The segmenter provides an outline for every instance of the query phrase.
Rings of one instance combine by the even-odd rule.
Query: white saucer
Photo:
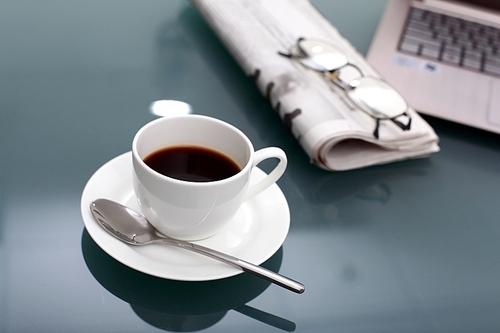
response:
[[[184,281],[206,281],[224,278],[240,274],[241,270],[198,254],[163,244],[153,244],[145,246],[134,246],[123,243],[106,232],[94,219],[89,208],[92,201],[101,198],[113,200],[130,207],[140,212],[132,186],[132,159],[130,151],[109,161],[96,171],[85,186],[81,200],[81,211],[85,227],[92,238],[105,252],[118,261],[134,269],[150,275],[168,279]],[[243,204],[231,222],[222,231],[211,237],[195,243],[201,244],[256,264],[261,264],[273,255],[282,245],[288,233],[290,221],[289,207],[285,197],[277,184],[272,186]],[[251,180],[256,181],[266,175],[262,170],[255,168]]]

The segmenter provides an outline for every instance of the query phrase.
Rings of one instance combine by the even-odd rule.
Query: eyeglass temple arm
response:
[[[376,118],[376,126],[374,131],[373,134],[376,139],[379,139],[379,133],[380,123],[380,119]]]
[[[285,53],[281,51],[278,51],[277,53],[282,56],[289,58],[293,58],[292,54],[290,53]]]
[[[412,119],[405,111],[404,113],[400,115],[400,116],[403,115],[408,117],[409,119],[407,124],[405,124],[402,122],[396,119],[398,116],[391,119],[395,124],[403,130],[406,131],[406,130],[410,130],[411,126]]]
[[[409,118],[408,123],[406,124],[396,119],[398,116],[394,118],[389,119],[404,131],[410,130],[411,128],[411,126],[412,118]],[[376,118],[376,126],[374,131],[373,134],[375,138],[379,139],[379,131],[381,118]],[[407,113],[406,112],[402,114],[399,116],[404,115],[410,117]]]

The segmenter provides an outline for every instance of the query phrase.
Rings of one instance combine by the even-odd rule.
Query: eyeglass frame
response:
[[[380,122],[384,120],[390,120],[404,131],[410,130],[412,119],[408,112],[409,107],[405,99],[392,87],[384,81],[374,76],[366,76],[360,68],[354,64],[350,63],[344,53],[337,47],[324,41],[312,39],[299,38],[296,44],[289,49],[289,53],[284,53],[278,50],[278,54],[289,58],[298,60],[304,67],[318,72],[323,73],[324,77],[342,90],[350,101],[360,110],[375,120],[376,124],[373,134],[379,140],[379,134]],[[393,98],[399,98],[398,102],[404,104],[404,111],[400,112],[393,116],[389,116],[382,111],[374,109],[370,104],[365,101],[353,99],[351,92],[355,92],[364,82],[372,81],[372,84],[378,85],[378,89],[385,89],[386,93],[391,93]],[[309,41],[317,43],[316,47],[320,47],[322,51],[325,47],[331,51],[337,52],[334,54],[329,55],[337,58],[335,59],[326,59],[334,63],[333,68],[326,68],[331,66],[324,66],[313,59],[309,53],[300,46],[302,41]],[[340,79],[342,69],[348,67],[353,67],[361,76],[347,82]],[[397,119],[402,116],[406,116],[408,119],[407,125]]]

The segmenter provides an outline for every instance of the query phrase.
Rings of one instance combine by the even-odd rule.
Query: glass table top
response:
[[[500,328],[500,143],[499,136],[426,116],[440,137],[441,152],[427,158],[343,172],[328,172],[315,167],[259,91],[247,78],[193,7],[187,1],[61,1],[5,0],[0,3],[0,285],[0,332],[168,332],[191,331],[222,332],[498,332]],[[257,149],[268,146],[280,146],[289,156],[289,167],[278,183],[290,204],[290,231],[282,248],[263,265],[306,284],[306,292],[300,296],[245,274],[221,280],[195,283],[165,280],[142,274],[115,261],[96,245],[85,229],[80,212],[80,198],[86,182],[102,164],[129,150],[134,133],[144,124],[156,118],[149,110],[152,101],[167,99],[189,102],[194,112],[220,118],[244,130]],[[311,1],[344,34],[361,53],[365,54],[385,5],[386,0],[337,2]]]

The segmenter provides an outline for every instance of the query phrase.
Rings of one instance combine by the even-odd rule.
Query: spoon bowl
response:
[[[196,244],[172,238],[158,233],[154,226],[149,223],[145,217],[130,208],[113,201],[105,199],[98,199],[90,204],[90,209],[95,219],[105,230],[116,238],[130,245],[145,245],[157,242],[165,243],[210,257],[211,258],[220,261],[267,280],[280,286],[300,294],[305,291],[304,285],[294,280],[243,260],[209,248]]]

